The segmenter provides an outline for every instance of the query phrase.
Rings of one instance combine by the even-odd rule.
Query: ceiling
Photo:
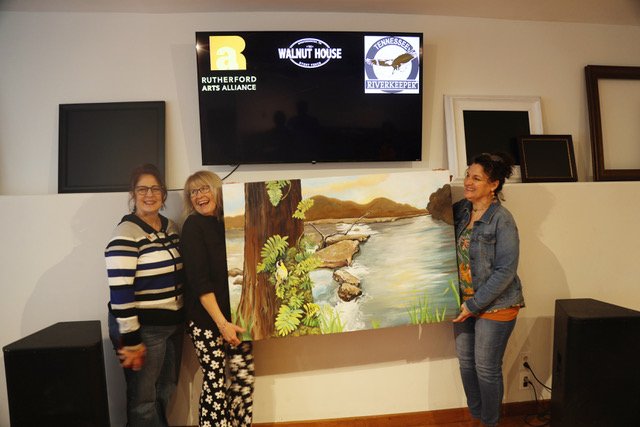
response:
[[[640,0],[0,0],[0,11],[41,12],[57,12],[156,13],[160,14],[173,13],[242,12],[252,11],[279,12],[318,12],[412,14],[490,18],[516,20],[549,21],[625,25],[640,26]]]

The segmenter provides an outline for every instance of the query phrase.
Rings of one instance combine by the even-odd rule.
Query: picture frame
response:
[[[164,176],[165,170],[165,145],[166,105],[165,101],[127,101],[125,102],[112,102],[59,104],[58,137],[58,193],[126,192],[129,188],[129,178],[132,170],[141,164],[150,163],[154,164]]]
[[[573,182],[577,181],[577,176],[574,149],[571,135],[532,135],[518,138],[518,147],[520,152],[521,166],[521,176],[522,182]]]
[[[640,123],[637,119],[640,115],[640,67],[620,66],[586,65],[585,71],[593,169],[593,180],[598,181],[617,181],[640,180]]]
[[[444,102],[446,139],[447,143],[448,167],[453,177],[454,182],[463,180],[465,171],[471,158],[480,153],[501,151],[506,152],[514,157],[516,164],[513,175],[509,182],[520,182],[519,153],[517,146],[517,137],[522,136],[543,133],[541,106],[541,98],[536,96],[460,96],[444,95]],[[483,120],[484,116],[489,118],[488,123]],[[472,139],[466,136],[473,135]],[[496,131],[499,137],[495,137]]]
[[[224,219],[230,307],[245,329],[242,340],[339,333],[407,325],[451,321],[459,310],[460,302],[457,293],[458,269],[453,231],[451,192],[449,186],[449,172],[421,170],[363,175],[307,178],[227,184],[223,186]],[[299,322],[287,320],[293,304],[302,307]],[[397,275],[398,268],[413,272],[409,275]],[[313,287],[316,292],[302,292]]]

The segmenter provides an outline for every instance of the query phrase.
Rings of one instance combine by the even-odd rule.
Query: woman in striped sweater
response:
[[[105,251],[110,296],[109,311],[109,328],[110,336],[123,367],[127,386],[127,415],[129,427],[144,426],[167,426],[166,409],[177,383],[183,336],[183,283],[182,260],[178,249],[179,241],[178,230],[175,224],[158,213],[167,198],[167,189],[156,166],[146,164],[134,170],[130,182],[130,202],[132,213],[124,216],[114,231]]]

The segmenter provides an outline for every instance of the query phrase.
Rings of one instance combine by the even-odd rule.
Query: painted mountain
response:
[[[448,171],[428,171],[230,184],[223,187],[229,284],[234,321],[247,329],[244,339],[251,339],[333,333],[444,321],[454,318],[459,308],[456,261]]]

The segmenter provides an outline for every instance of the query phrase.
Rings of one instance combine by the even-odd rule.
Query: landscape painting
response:
[[[247,330],[243,338],[256,340],[277,337],[324,334],[438,322],[454,319],[459,311],[458,279],[448,171],[422,171],[367,175],[229,184],[223,186],[224,212],[230,295],[233,320]]]

